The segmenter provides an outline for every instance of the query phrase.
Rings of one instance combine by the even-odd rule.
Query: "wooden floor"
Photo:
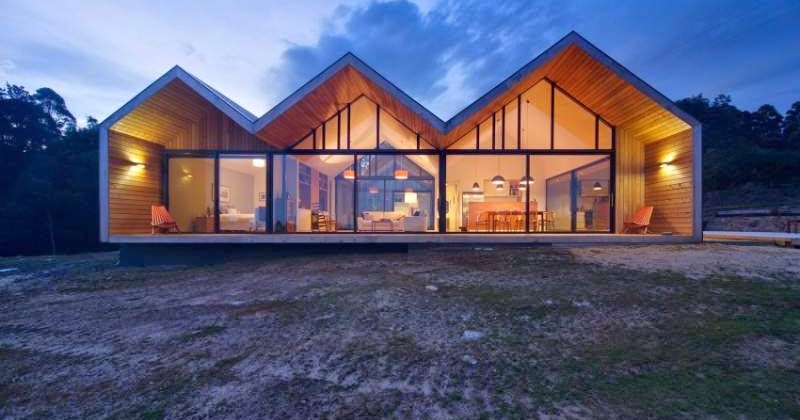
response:
[[[455,233],[441,234],[433,233],[427,234],[389,233],[300,233],[298,234],[160,234],[116,235],[110,237],[110,243],[152,243],[161,244],[210,243],[214,244],[259,243],[332,244],[404,243],[409,244],[558,244],[645,244],[668,243],[695,243],[694,238],[687,236],[613,234],[474,234]]]

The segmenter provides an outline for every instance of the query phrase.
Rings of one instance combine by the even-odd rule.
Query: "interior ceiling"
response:
[[[510,86],[482,109],[467,118],[457,126],[450,127],[447,134],[441,133],[423,118],[351,66],[346,66],[292,106],[255,135],[263,141],[279,149],[287,148],[308,134],[310,130],[335,114],[337,110],[363,94],[438,148],[444,148],[456,141],[469,130],[543,78],[549,79],[614,125],[643,142],[658,140],[689,128],[688,124],[658,104],[580,48],[573,44],[516,83]],[[165,145],[182,144],[181,139],[196,137],[198,122],[212,114],[221,112],[181,81],[174,80],[112,126],[112,130]]]
[[[490,117],[493,113],[544,78],[547,78],[612,124],[621,129],[628,130],[631,135],[643,142],[655,141],[690,128],[688,124],[661,106],[648,96],[640,91],[605,65],[598,61],[576,45],[572,45],[532,72],[518,83],[509,87],[485,107],[468,118],[457,126],[450,128],[448,133],[442,141],[442,145],[449,145],[455,142],[478,123]]]
[[[438,143],[441,133],[420,116],[351,66],[346,66],[267,125],[256,135],[269,140],[282,147],[288,147],[307,135],[313,129],[329,118],[336,114],[337,110],[352,102],[363,94],[383,109],[434,145]]]

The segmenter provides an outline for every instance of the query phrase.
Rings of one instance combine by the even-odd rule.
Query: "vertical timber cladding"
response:
[[[162,158],[164,150],[163,146],[109,130],[108,192],[109,196],[109,234],[138,234],[151,232],[150,223],[151,219],[150,206],[154,204],[160,204],[162,200]]]
[[[646,205],[655,206],[650,229],[655,233],[670,232],[674,234],[689,235],[693,234],[693,155],[692,130],[688,129],[679,133],[645,145],[644,190]]]
[[[623,230],[623,221],[628,220],[640,206],[645,205],[645,194],[644,190],[645,180],[644,171],[645,147],[643,143],[634,137],[625,129],[618,129],[616,145],[616,174],[615,203],[616,232],[620,234]]]

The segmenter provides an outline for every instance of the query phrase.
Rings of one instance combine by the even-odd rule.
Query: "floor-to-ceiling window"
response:
[[[185,233],[211,233],[215,232],[214,203],[215,174],[213,157],[177,157],[168,160],[168,209],[181,231]]]
[[[537,211],[534,203],[526,204],[526,190],[528,186],[526,171],[526,155],[451,154],[447,156],[446,168],[447,174],[446,191],[447,209],[446,232],[525,232],[526,213]]]
[[[611,187],[610,158],[606,155],[568,155],[550,156],[535,155],[530,157],[530,170],[533,181],[530,186],[531,201],[536,204],[537,210],[536,230],[542,232],[609,232],[611,224]]]
[[[219,160],[219,231],[224,232],[249,233],[266,231],[268,204],[266,197],[267,191],[266,187],[267,161],[264,155],[244,155],[222,154]]]

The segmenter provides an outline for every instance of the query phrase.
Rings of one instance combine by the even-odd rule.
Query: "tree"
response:
[[[783,134],[784,140],[784,144],[788,147],[796,149],[800,148],[800,101],[798,101],[793,103],[790,109],[786,113],[784,121],[784,130]]]
[[[758,108],[759,109],[751,114],[751,128],[753,136],[756,141],[761,147],[770,148],[780,148],[783,144],[783,116],[771,105],[765,104]]]

